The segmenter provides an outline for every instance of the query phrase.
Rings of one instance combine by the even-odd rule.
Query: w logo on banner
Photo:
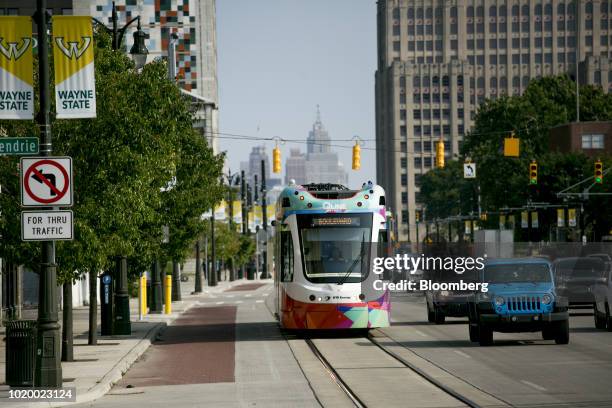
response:
[[[31,43],[31,39],[26,37],[22,38],[21,45],[22,46],[18,47],[19,42],[6,42],[7,46],[5,46],[4,38],[0,37],[0,53],[5,56],[9,60],[14,59],[15,61],[19,59],[28,49]]]
[[[55,41],[61,52],[65,55],[70,59],[79,59],[85,52],[89,47],[91,43],[91,37],[87,37],[83,36],[81,42],[75,41],[64,41],[64,37],[56,37]]]

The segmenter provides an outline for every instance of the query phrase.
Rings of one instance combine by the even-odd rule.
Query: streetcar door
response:
[[[286,288],[285,283],[292,282],[294,277],[294,255],[292,239],[290,230],[281,231],[280,238],[281,238],[280,247],[280,267],[282,287]],[[288,309],[287,302],[286,290],[282,290],[280,294],[281,300],[280,298],[281,311]]]

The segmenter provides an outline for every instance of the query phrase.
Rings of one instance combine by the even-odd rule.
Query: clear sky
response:
[[[351,171],[351,142],[337,142],[333,139],[351,139],[355,134],[364,139],[375,139],[374,96],[374,77],[376,66],[376,0],[217,0],[218,72],[220,99],[220,132],[252,136],[304,139],[302,144],[287,143],[281,147],[283,166],[291,148],[299,147],[305,152],[305,142],[316,116],[316,104],[320,105],[322,120],[333,141],[348,148],[334,147],[348,172],[351,187],[360,186],[363,181],[375,180],[375,153],[366,149],[375,147],[374,141],[367,141],[362,152],[362,170]],[[273,142],[219,139],[220,150],[227,151],[231,171],[239,170],[240,162],[247,160],[253,145],[265,143],[270,156]]]

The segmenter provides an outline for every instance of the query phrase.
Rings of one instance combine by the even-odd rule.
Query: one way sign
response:
[[[464,178],[469,179],[477,178],[476,177],[476,164],[474,163],[464,163]]]
[[[72,206],[72,159],[69,157],[30,157],[21,159],[20,171],[22,206],[29,207],[47,207],[56,206],[61,207]]]

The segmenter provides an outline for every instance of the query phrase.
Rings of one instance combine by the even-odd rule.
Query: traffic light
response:
[[[273,150],[273,172],[276,173],[280,173],[281,171],[281,154],[280,149],[277,145]]]
[[[598,159],[599,160],[595,161],[594,168],[594,177],[595,183],[600,184],[604,183],[603,182],[603,165],[602,161]]]
[[[436,156],[435,161],[437,169],[438,168],[444,168],[445,164],[445,148],[443,140],[439,140],[436,144]]]
[[[538,166],[536,161],[532,159],[532,161],[529,165],[529,182],[532,186],[533,185],[537,184],[538,174]]]
[[[358,142],[357,141],[353,147],[352,156],[352,169],[355,170],[359,170],[361,166],[360,157],[360,146]]]

